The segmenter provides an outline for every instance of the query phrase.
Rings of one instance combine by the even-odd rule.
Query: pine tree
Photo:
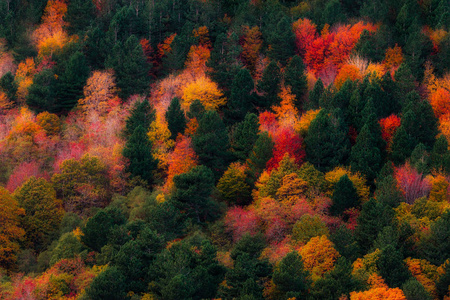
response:
[[[106,65],[114,69],[116,73],[117,81],[117,86],[119,89],[119,96],[124,100],[133,94],[143,94],[148,90],[150,82],[150,78],[148,74],[151,66],[148,63],[138,39],[132,34],[123,45],[120,41],[113,47],[112,55],[107,58]]]
[[[329,116],[327,110],[321,110],[321,111],[312,122],[308,130],[308,133],[305,139],[305,147],[307,160],[315,166],[320,171],[325,172],[330,170],[340,164],[345,164],[349,154],[350,148],[350,144],[347,133],[341,117]]]
[[[14,80],[14,77],[11,72],[7,72],[7,73],[3,75],[0,79],[0,90],[1,90],[6,93],[7,97],[9,100],[14,102],[16,101],[17,85]]]
[[[227,107],[224,112],[224,118],[226,123],[231,125],[235,123],[243,120],[247,113],[251,110],[254,97],[255,97],[252,92],[254,89],[254,83],[250,73],[247,69],[241,69],[237,74],[232,83],[230,96],[227,102]]]
[[[131,173],[132,177],[139,177],[150,185],[153,183],[154,179],[154,174],[153,174],[157,167],[158,162],[153,157],[152,152],[151,154],[152,144],[147,135],[147,131],[140,125],[134,129],[132,135],[128,139],[125,145],[123,152],[123,156],[128,159],[129,163],[127,167],[127,172]]]
[[[244,121],[237,124],[232,132],[231,145],[233,153],[238,160],[244,161],[248,158],[249,154],[258,138],[259,128],[258,118],[255,114],[251,113],[247,113],[245,117]]]
[[[295,107],[300,111],[304,110],[303,109],[303,103],[304,97],[307,92],[307,79],[305,73],[305,67],[303,61],[299,56],[295,55],[289,62],[285,69],[284,77],[286,86],[290,86],[292,92],[296,97]]]
[[[314,110],[319,108],[319,105],[320,99],[325,89],[322,80],[319,78],[315,84],[312,91],[310,92],[309,96],[309,100],[307,105],[308,109],[309,110],[313,109]]]
[[[403,262],[403,258],[400,252],[391,245],[387,245],[382,251],[380,256],[377,262],[377,266],[380,271],[380,274],[386,282],[388,286],[392,288],[401,287],[406,281],[412,277],[410,272]]]
[[[282,65],[285,65],[288,59],[294,55],[295,45],[295,37],[292,28],[291,23],[287,17],[283,17],[278,23],[275,32],[273,32],[270,41],[270,45],[269,56],[272,60],[276,60],[278,62]]]
[[[280,85],[281,81],[280,69],[274,61],[271,61],[265,69],[263,73],[262,78],[258,84],[258,89],[263,95],[258,98],[256,105],[262,109],[269,109],[271,106],[279,104],[281,100],[278,95],[280,93],[281,89]]]
[[[445,136],[441,135],[436,141],[431,152],[430,158],[431,162],[431,168],[435,170],[439,170],[441,169],[447,173],[450,169],[450,153],[448,149],[448,142]]]
[[[342,176],[336,184],[333,193],[332,200],[333,202],[330,208],[331,215],[338,216],[342,214],[346,210],[350,208],[355,207],[359,204],[359,198],[356,190],[352,183],[346,174]]]
[[[201,102],[197,99],[192,102],[187,113],[187,117],[191,119],[195,118],[199,121],[203,116],[206,111],[205,108]]]
[[[79,99],[83,97],[83,88],[85,85],[89,75],[89,67],[83,53],[76,51],[69,59],[62,74],[57,78],[55,91],[56,95],[56,105],[58,111],[69,111],[77,104]]]
[[[265,168],[267,163],[273,155],[273,151],[274,143],[272,139],[266,131],[265,131],[258,134],[258,137],[250,153],[249,157],[247,161],[249,166],[249,174],[254,183],[259,176]]]
[[[181,107],[179,98],[175,97],[176,98],[173,98],[167,111],[166,112],[166,118],[168,125],[168,127],[171,133],[171,139],[175,140],[177,136],[179,133],[183,134],[185,129],[186,129],[186,120],[185,115]]]
[[[51,69],[47,69],[35,75],[33,79],[33,83],[28,89],[28,94],[26,98],[26,102],[28,106],[32,109],[37,112],[49,111],[50,112],[56,112],[57,108],[54,101],[55,85],[55,80],[54,73]]]
[[[289,252],[281,261],[274,270],[273,276],[272,278],[277,290],[280,292],[281,299],[286,299],[291,298],[302,299],[307,296],[311,283],[309,277],[308,271],[304,270],[301,256],[296,252]]]
[[[193,148],[198,156],[200,163],[210,168],[213,172],[216,179],[219,179],[226,167],[228,159],[229,140],[225,125],[223,123],[219,115],[216,111],[206,111],[199,121],[198,129],[192,139]]]
[[[81,33],[87,29],[91,23],[95,18],[95,6],[93,1],[87,0],[73,0],[68,3],[67,7],[67,11],[63,19],[68,23],[68,30],[70,34],[77,34]]]
[[[130,116],[127,118],[125,128],[125,135],[128,136],[132,135],[134,131],[138,126],[143,126],[144,130],[148,130],[151,124],[155,119],[155,112],[148,101],[148,99],[144,99],[143,101],[139,102],[135,102],[135,103],[130,113]]]
[[[401,125],[397,130],[393,138],[392,143],[391,149],[390,158],[395,165],[401,165],[410,155],[414,147],[413,142],[409,135],[406,132],[405,128]]]
[[[450,241],[448,237],[450,233],[450,210],[445,211],[431,226],[430,231],[430,235],[421,241],[420,247],[422,252],[427,260],[436,265],[440,265],[444,263],[448,258],[448,254],[450,250]]]

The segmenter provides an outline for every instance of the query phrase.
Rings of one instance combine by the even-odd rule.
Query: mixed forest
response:
[[[0,0],[0,299],[156,300],[205,299],[273,300],[330,299],[341,300],[450,300],[450,1],[441,0]]]

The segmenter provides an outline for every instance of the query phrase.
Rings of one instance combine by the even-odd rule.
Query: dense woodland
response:
[[[410,300],[449,299],[450,273],[450,1],[439,0],[153,0],[0,0],[0,299],[128,299],[132,300],[227,299],[255,300],[262,299]]]

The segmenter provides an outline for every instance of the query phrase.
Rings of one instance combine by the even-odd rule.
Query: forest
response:
[[[450,1],[443,0],[0,0],[0,299],[11,300],[198,300],[205,299],[228,300],[450,300]]]

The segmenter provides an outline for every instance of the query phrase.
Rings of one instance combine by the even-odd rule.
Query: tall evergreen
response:
[[[322,80],[319,78],[315,84],[312,91],[310,92],[309,96],[309,100],[307,105],[308,109],[318,109],[319,107],[319,105],[320,99],[325,89]]]
[[[5,94],[6,92],[7,98],[11,101],[16,102],[17,85],[15,81],[14,82],[14,77],[11,72],[7,72],[7,73],[3,75],[0,79],[0,90],[2,90]]]
[[[154,173],[157,168],[158,161],[154,159],[151,151],[152,147],[152,144],[147,135],[147,130],[143,126],[139,125],[134,130],[130,137],[128,139],[123,150],[123,156],[128,159],[129,163],[127,167],[127,172],[131,173],[132,177],[139,177],[150,185],[154,182]]]
[[[311,163],[319,170],[323,172],[328,171],[341,164],[345,164],[348,158],[350,147],[350,142],[348,136],[348,131],[342,118],[331,115],[325,110],[322,110],[311,123],[305,141],[306,158]]]
[[[83,88],[85,85],[89,75],[89,67],[83,53],[76,51],[69,59],[62,74],[57,78],[55,91],[56,95],[56,105],[58,111],[69,111],[76,105],[79,99],[83,97]]]
[[[262,78],[258,84],[258,89],[263,95],[258,98],[256,105],[262,109],[268,109],[272,106],[278,104],[281,100],[278,95],[281,90],[281,80],[280,69],[275,61],[271,61],[265,69],[263,73]]]
[[[307,294],[311,284],[308,271],[304,270],[303,265],[302,259],[297,252],[291,252],[284,257],[277,266],[274,271],[272,279],[277,289],[280,293],[281,299],[290,299],[292,298],[301,299],[308,295]]]
[[[286,86],[290,86],[292,93],[296,96],[296,100],[295,105],[299,111],[303,111],[303,106],[304,96],[306,95],[308,87],[307,84],[307,79],[305,73],[305,67],[303,61],[299,56],[295,55],[289,62],[285,69],[284,78]]]
[[[143,101],[136,101],[131,111],[129,116],[126,121],[125,130],[125,135],[130,136],[138,126],[142,126],[144,130],[148,131],[150,125],[155,119],[155,112],[148,101],[148,99],[144,99]]]
[[[232,150],[235,157],[240,160],[245,161],[248,157],[255,143],[258,138],[259,128],[258,117],[252,113],[248,113],[245,117],[244,121],[237,124],[232,132],[231,143]]]
[[[55,104],[55,78],[54,73],[51,69],[47,69],[35,75],[33,79],[33,83],[28,89],[28,94],[26,97],[26,102],[29,107],[35,111],[39,113],[45,111],[53,112],[57,112],[57,107]]]
[[[359,198],[356,190],[351,181],[346,174],[339,179],[335,186],[332,197],[332,204],[330,208],[330,213],[335,216],[341,215],[346,210],[350,208],[355,207],[359,204]]]
[[[116,74],[117,82],[117,86],[119,89],[119,96],[124,100],[133,94],[143,94],[149,89],[150,79],[148,75],[151,66],[148,63],[138,39],[133,34],[123,44],[119,40],[114,47],[112,53],[107,60],[106,65],[114,69]]]
[[[448,149],[448,142],[445,136],[441,135],[436,141],[431,152],[430,158],[431,162],[431,168],[435,170],[442,170],[446,172],[450,171],[450,152]]]
[[[64,16],[64,20],[68,23],[68,30],[70,34],[77,34],[81,33],[86,30],[89,26],[95,19],[95,6],[93,1],[87,0],[73,0],[68,3],[67,7],[67,11]]]
[[[413,150],[414,142],[411,138],[407,133],[403,125],[401,125],[397,130],[393,138],[392,143],[390,157],[393,163],[397,165],[401,165],[410,155]]]
[[[294,55],[295,45],[295,37],[293,32],[291,23],[287,17],[283,17],[277,24],[275,32],[273,32],[270,40],[270,44],[269,57],[274,60],[278,62],[282,65],[285,65],[288,59]]]
[[[268,133],[265,131],[258,134],[258,137],[250,153],[248,160],[250,178],[255,182],[259,176],[266,167],[267,162],[269,161],[273,154],[274,143],[272,139]]]
[[[217,181],[226,168],[229,155],[228,151],[229,147],[229,142],[226,128],[219,115],[216,111],[206,111],[203,115],[199,122],[197,130],[192,139],[193,148],[198,156],[200,163],[210,168],[213,172]]]
[[[168,129],[170,130],[171,134],[171,139],[175,140],[177,136],[179,133],[183,134],[185,129],[186,129],[186,118],[184,113],[182,109],[181,110],[180,99],[176,97],[174,98],[173,98],[167,111],[166,112],[166,118],[168,125]]]
[[[380,274],[386,282],[390,288],[394,288],[401,287],[406,281],[412,277],[411,273],[405,265],[402,255],[393,245],[387,245],[382,251],[380,256],[377,262],[377,266],[380,271]]]
[[[224,112],[224,118],[226,123],[230,125],[243,120],[247,113],[251,110],[254,97],[253,93],[254,87],[254,83],[250,73],[247,69],[241,69],[237,74],[232,83],[230,96],[227,102],[227,106]]]

